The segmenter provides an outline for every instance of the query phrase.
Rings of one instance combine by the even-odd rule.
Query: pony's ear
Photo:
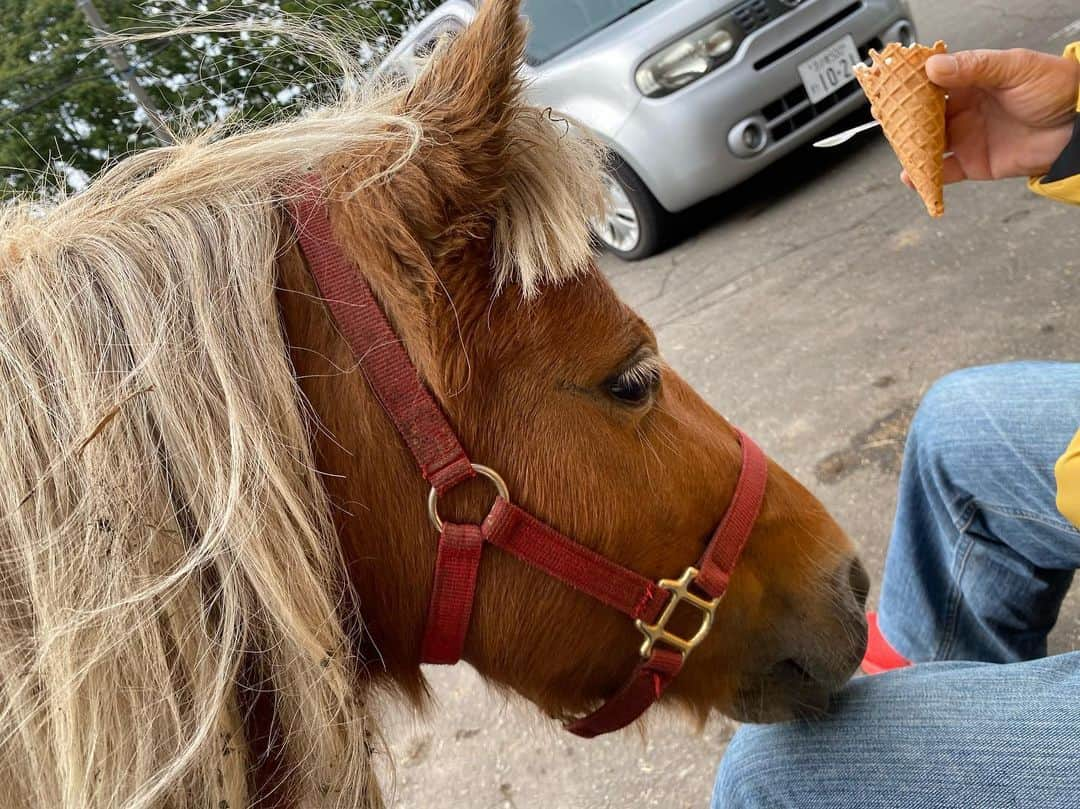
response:
[[[526,38],[526,24],[520,13],[520,0],[482,0],[476,19],[461,34],[438,48],[410,91],[401,96],[398,112],[418,123],[430,148],[421,149],[415,160],[439,199],[432,200],[438,221],[427,223],[443,250],[485,234],[493,237],[493,268],[498,288],[515,281],[527,297],[543,282],[562,282],[590,266],[593,249],[588,221],[604,209],[601,173],[602,154],[599,146],[581,130],[547,111],[532,108],[523,101],[520,70]],[[417,210],[410,211],[415,223]]]
[[[366,244],[364,260],[370,264],[376,250],[387,251],[379,263],[389,275],[386,286],[400,286],[404,280],[426,294],[443,289],[450,267],[467,266],[491,273],[496,290],[516,283],[525,297],[535,293],[543,283],[560,283],[588,268],[593,252],[589,222],[603,207],[600,148],[581,130],[523,102],[520,69],[527,27],[519,12],[519,0],[482,0],[476,20],[455,38],[440,44],[413,85],[388,97],[390,110],[416,137],[407,156],[402,158],[402,137],[389,138],[366,154],[343,154],[344,167],[328,167],[328,174],[340,174],[344,189],[364,188],[363,205],[347,206],[343,216],[350,220],[356,244]],[[490,261],[459,261],[463,250],[478,250],[490,246]],[[416,304],[420,312],[431,310],[428,300]],[[349,189],[342,197],[355,198]]]
[[[438,144],[423,168],[444,191],[453,207],[465,210],[490,209],[498,204],[508,160],[507,153],[512,144],[515,118],[522,113],[521,86],[518,70],[523,57],[526,31],[517,0],[482,0],[476,19],[459,35],[442,43],[403,100],[400,112],[415,119]]]

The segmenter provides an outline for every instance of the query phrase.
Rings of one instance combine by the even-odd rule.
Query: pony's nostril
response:
[[[774,673],[787,679],[808,684],[814,684],[818,680],[807,669],[804,665],[794,658],[788,658],[781,661],[774,666]]]
[[[819,668],[808,660],[801,661],[794,658],[787,658],[774,665],[771,670],[772,675],[785,689],[789,696],[795,697],[795,706],[806,710],[797,710],[797,715],[803,718],[819,717],[828,705],[828,696],[847,680],[850,672],[846,672],[841,676],[829,671],[815,673],[814,669]]]
[[[849,569],[849,585],[858,603],[860,609],[864,609],[867,600],[870,587],[870,580],[867,571],[860,561],[857,557],[852,559]]]

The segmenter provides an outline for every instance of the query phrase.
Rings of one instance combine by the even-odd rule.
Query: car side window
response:
[[[443,38],[456,36],[465,27],[464,22],[454,17],[448,17],[441,20],[430,29],[425,32],[420,42],[413,50],[415,58],[422,59],[430,56]]]

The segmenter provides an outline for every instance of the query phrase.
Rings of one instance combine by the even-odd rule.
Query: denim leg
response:
[[[973,660],[1012,662],[1045,656],[1047,638],[1080,560],[1080,532],[1056,511],[1053,465],[1080,426],[1080,364],[1024,362],[968,369],[948,375],[933,386],[922,402],[910,429],[901,476],[897,512],[879,602],[879,625],[889,642],[912,661]]]
[[[956,662],[931,663],[852,681],[837,698],[834,713],[819,721],[743,727],[733,739],[719,769],[712,802],[713,809],[1023,809],[1080,807],[1080,651],[1042,659],[1008,665]]]

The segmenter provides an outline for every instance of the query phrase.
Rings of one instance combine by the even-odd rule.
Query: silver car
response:
[[[530,101],[565,115],[607,143],[614,155],[607,178],[610,200],[607,216],[596,224],[597,235],[611,252],[625,259],[643,258],[662,249],[674,214],[731,187],[804,144],[866,102],[849,68],[858,61],[868,61],[868,50],[895,41],[910,45],[916,34],[907,0],[524,0],[524,11],[531,23],[525,70]],[[448,0],[409,31],[380,67],[409,75],[442,35],[457,33],[476,15],[470,0]]]

